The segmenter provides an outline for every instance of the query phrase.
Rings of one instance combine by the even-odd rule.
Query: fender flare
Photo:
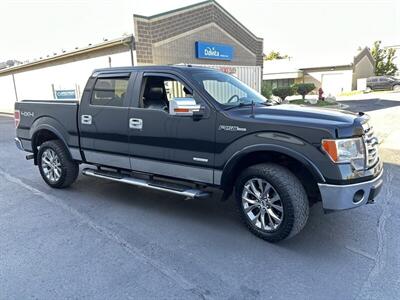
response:
[[[49,131],[58,137],[58,139],[62,141],[65,146],[70,157],[72,157],[72,156],[69,149],[68,144],[65,138],[68,134],[61,124],[56,120],[50,117],[42,117],[42,118],[35,120],[31,127],[30,132],[32,147],[33,152],[35,153],[36,151],[36,147],[34,147],[34,145],[35,139],[37,135],[41,130],[45,130]]]
[[[307,168],[318,182],[325,182],[325,179],[318,167],[308,158],[302,154],[287,147],[282,146],[273,144],[257,144],[246,147],[239,151],[234,154],[225,165],[221,177],[221,186],[225,189],[229,185],[230,175],[232,171],[235,167],[238,162],[245,156],[254,152],[271,151],[278,153],[284,154],[301,163]]]

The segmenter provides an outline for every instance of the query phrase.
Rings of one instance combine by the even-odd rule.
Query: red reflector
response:
[[[15,110],[14,115],[15,122],[15,126],[17,129],[20,123],[20,112],[19,110]]]
[[[177,112],[189,112],[189,109],[181,108],[175,108],[174,111]]]

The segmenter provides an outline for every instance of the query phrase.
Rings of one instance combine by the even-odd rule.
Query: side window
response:
[[[188,88],[187,88],[179,81],[169,77],[163,76],[145,76],[143,80],[142,92],[140,107],[145,108],[163,110],[168,113],[169,109],[169,101],[175,98],[193,97]]]
[[[111,106],[118,107],[122,107],[123,105],[128,86],[129,78],[99,78],[96,82],[93,90],[92,97],[90,102],[92,105]]]

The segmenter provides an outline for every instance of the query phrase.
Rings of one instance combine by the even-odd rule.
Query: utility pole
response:
[[[12,74],[13,85],[15,94],[15,98],[17,102],[19,101],[18,96],[16,85],[14,74]]]

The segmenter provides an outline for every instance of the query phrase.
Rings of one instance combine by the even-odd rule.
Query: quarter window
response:
[[[122,107],[124,104],[124,99],[126,95],[129,79],[130,78],[99,78],[96,82],[93,91],[91,100],[91,104],[94,105],[109,106]]]

